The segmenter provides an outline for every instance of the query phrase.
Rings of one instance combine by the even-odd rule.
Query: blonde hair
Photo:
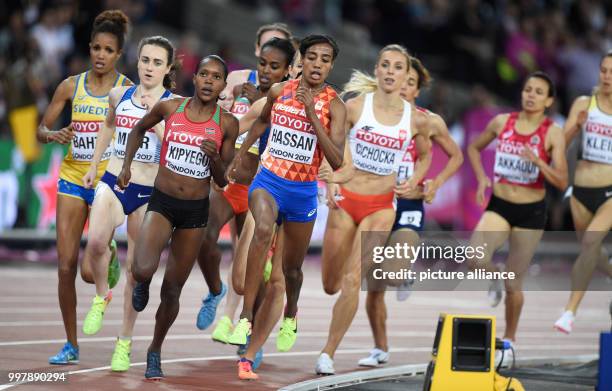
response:
[[[353,70],[353,71],[349,80],[344,86],[343,93],[357,93],[362,94],[374,92],[378,89],[378,83],[375,77],[373,76],[358,70]],[[407,67],[406,72],[410,71],[411,63],[411,57],[406,48],[398,44],[390,44],[382,48],[379,52],[377,60],[377,64],[384,52],[391,51],[395,51],[403,54],[406,58]]]

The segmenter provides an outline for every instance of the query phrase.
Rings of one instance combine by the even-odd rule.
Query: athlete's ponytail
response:
[[[377,80],[372,76],[358,70],[353,70],[353,71],[349,80],[344,86],[343,90],[343,94],[349,93],[353,93],[362,94],[374,92],[377,90],[378,86]]]
[[[106,10],[95,17],[91,37],[92,42],[94,38],[98,33],[108,33],[113,35],[116,37],[119,51],[123,48],[129,25],[130,22],[128,17],[122,10]]]
[[[176,85],[175,80],[177,70],[180,69],[180,62],[175,57],[175,49],[170,40],[162,36],[150,36],[142,39],[138,46],[138,56],[140,56],[141,50],[146,45],[154,45],[165,49],[167,53],[167,64],[170,64],[170,71],[164,76],[163,83],[164,88],[171,90],[175,89]]]

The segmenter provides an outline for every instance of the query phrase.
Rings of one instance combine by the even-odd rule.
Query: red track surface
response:
[[[237,379],[235,347],[211,342],[209,330],[202,332],[196,329],[195,320],[201,298],[208,291],[196,265],[183,291],[180,313],[163,347],[162,359],[173,361],[162,364],[167,379],[158,383],[148,383],[143,378],[145,354],[153,331],[155,313],[159,300],[162,271],[158,272],[151,288],[151,301],[136,323],[132,357],[133,367],[126,373],[113,373],[108,369],[116,335],[119,331],[122,315],[122,291],[124,276],[115,290],[114,299],[107,310],[103,330],[94,337],[83,337],[80,329],[95,288],[77,279],[80,358],[79,366],[54,367],[47,365],[47,358],[56,353],[66,340],[57,301],[55,268],[8,266],[0,267],[0,367],[3,371],[0,386],[8,381],[5,371],[14,370],[45,371],[54,370],[83,371],[69,376],[68,382],[61,385],[33,384],[16,387],[34,390],[60,389],[76,390],[89,389],[104,390],[135,389],[143,390],[198,389],[204,390],[271,389],[315,377],[314,366],[319,352],[325,343],[331,311],[335,299],[325,295],[321,286],[318,262],[311,258],[305,265],[304,285],[300,302],[298,342],[290,353],[276,353],[274,334],[264,348],[264,361],[259,371],[261,381],[246,383]],[[611,292],[589,292],[581,308],[574,333],[568,337],[552,330],[552,325],[558,316],[567,297],[567,292],[526,292],[526,300],[520,327],[517,354],[521,357],[597,354],[598,333],[610,327],[608,308]],[[397,303],[394,292],[388,292],[389,319],[388,324],[392,352],[390,365],[427,362],[429,358],[436,321],[440,312],[461,313],[492,313],[498,316],[498,336],[503,330],[503,304],[493,310],[489,309],[484,292],[415,292],[407,302]],[[335,359],[336,371],[340,373],[358,370],[356,363],[373,345],[362,299],[358,314]]]

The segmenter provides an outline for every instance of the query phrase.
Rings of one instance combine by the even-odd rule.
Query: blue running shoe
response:
[[[70,342],[66,342],[60,352],[54,356],[48,358],[49,364],[57,365],[78,364],[79,362],[79,351],[78,347],[74,347]]]
[[[198,314],[197,319],[196,325],[199,330],[204,330],[210,326],[214,322],[217,308],[220,303],[222,299],[227,293],[227,286],[222,283],[221,286],[221,291],[218,295],[214,295],[210,291],[206,298],[203,299],[201,308]]]
[[[146,282],[137,282],[137,283],[133,290],[132,299],[132,305],[135,311],[140,312],[144,310],[148,303],[149,297],[149,289],[150,281]]]
[[[145,378],[148,380],[160,380],[164,378],[164,375],[161,369],[161,358],[159,352],[147,352],[147,365],[145,373]]]
[[[253,370],[257,370],[261,363],[263,359],[263,348],[260,348],[256,354],[253,361],[252,368]]]

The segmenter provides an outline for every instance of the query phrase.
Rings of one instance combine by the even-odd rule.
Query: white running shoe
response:
[[[511,368],[513,363],[516,349],[516,345],[512,341],[505,339],[504,341],[509,342],[513,349],[508,349],[503,352],[503,361],[501,364],[501,368]],[[502,351],[495,349],[495,367],[496,369],[499,365],[502,358]]]
[[[411,294],[414,281],[413,279],[406,279],[401,285],[397,287],[396,294],[397,300],[401,302],[407,300]]]
[[[557,330],[566,334],[570,334],[573,327],[573,323],[575,319],[573,312],[568,310],[564,312],[560,318],[555,322],[554,327]]]
[[[503,284],[501,279],[495,279],[490,281],[490,284],[488,292],[488,297],[489,303],[491,307],[497,307],[501,301],[503,294]]]
[[[376,367],[380,364],[388,363],[389,357],[389,353],[377,348],[373,348],[375,349],[371,350],[369,356],[365,358],[359,360],[358,365],[368,367]]]
[[[335,370],[333,366],[333,361],[327,353],[321,353],[317,361],[315,372],[319,375],[335,375]]]

